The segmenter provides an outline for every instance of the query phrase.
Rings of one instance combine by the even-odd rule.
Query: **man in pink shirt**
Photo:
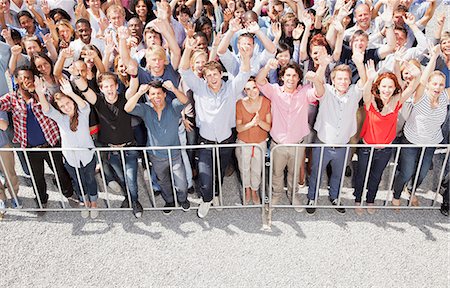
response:
[[[278,61],[272,58],[261,70],[256,77],[257,85],[260,90],[267,98],[271,100],[271,109],[273,120],[270,134],[272,138],[271,146],[272,150],[277,144],[295,144],[302,143],[304,139],[310,132],[308,125],[308,105],[316,100],[317,95],[323,95],[314,90],[310,85],[300,86],[300,81],[303,77],[301,69],[298,64],[291,62],[280,70],[280,77],[283,81],[283,87],[276,84],[269,84],[267,80],[267,75],[271,69],[277,69],[278,65]],[[289,193],[296,193],[293,190],[293,183],[298,181],[299,165],[303,157],[305,149],[304,147],[280,147],[272,151],[273,162],[272,193],[272,203],[275,205],[281,202],[284,185],[284,171],[287,165],[288,175],[287,181]],[[306,79],[314,83],[317,81],[314,72],[311,71],[306,75]],[[300,201],[295,201],[294,204],[300,204]]]

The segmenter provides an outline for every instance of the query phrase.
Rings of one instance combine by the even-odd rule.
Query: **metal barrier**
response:
[[[270,226],[273,208],[336,208],[336,206],[318,204],[321,177],[317,177],[314,205],[310,206],[306,205],[274,205],[272,201],[273,173],[274,157],[270,157],[268,191],[266,199],[266,174],[265,169],[264,152],[261,147],[256,144],[209,144],[205,145],[159,147],[94,148],[89,150],[94,151],[100,164],[100,173],[105,197],[100,198],[105,201],[105,207],[98,207],[98,211],[132,210],[131,208],[118,208],[111,204],[111,194],[108,190],[101,156],[101,152],[119,151],[124,175],[126,172],[124,152],[129,150],[140,151],[152,151],[164,150],[168,151],[171,176],[173,176],[172,165],[172,151],[184,149],[210,149],[213,154],[213,195],[217,195],[220,205],[213,207],[217,209],[228,208],[260,208],[263,222]],[[444,175],[445,167],[448,163],[450,151],[449,145],[397,145],[393,144],[388,146],[396,149],[393,165],[386,196],[383,205],[371,206],[371,208],[386,209],[437,209],[436,202]],[[437,190],[430,206],[412,207],[411,200],[407,206],[389,206],[397,166],[401,149],[410,147],[422,149],[416,171],[410,200],[416,194],[418,177],[426,147],[432,147],[437,148],[436,154],[444,155],[443,163],[439,175]],[[252,205],[225,205],[221,177],[223,172],[220,168],[220,156],[219,149],[224,148],[235,148],[237,147],[252,147],[260,150],[262,168],[262,178],[260,189],[261,203]],[[55,176],[60,199],[61,208],[48,208],[44,207],[37,191],[36,180],[31,176],[32,184],[38,208],[25,207],[21,211],[81,211],[88,208],[69,208],[58,177],[53,156],[50,152],[67,150],[76,151],[88,151],[88,149],[71,149],[53,148],[49,149],[33,148],[26,149],[14,148],[0,148],[0,151],[24,152],[27,165],[32,175],[32,169],[29,158],[28,153],[37,151],[41,152],[46,151],[49,155]],[[365,177],[362,199],[366,199],[368,181],[374,150],[379,147],[372,145],[351,144],[345,145],[303,144],[284,145],[280,144],[272,148],[270,152],[272,156],[276,150],[288,147],[294,147],[296,152],[294,167],[295,171],[292,184],[293,190],[290,198],[294,200],[297,184],[299,167],[298,150],[301,147],[309,148],[320,147],[319,176],[322,169],[322,164],[324,148],[328,147],[341,148],[346,148],[345,159],[349,156],[350,148],[371,147],[367,170]],[[149,189],[145,189],[149,200],[149,205],[143,208],[147,211],[169,209],[158,204],[152,185],[149,161],[147,153],[143,153],[147,176]],[[173,194],[176,205],[173,210],[181,209],[177,200],[173,177],[171,177]],[[86,201],[80,177],[79,169],[75,169],[82,197]],[[337,198],[339,208],[358,208],[354,205],[342,205],[341,192]],[[339,192],[343,190],[345,164],[341,175]],[[12,187],[11,179],[6,172],[5,181],[8,187]],[[18,202],[17,195],[9,188],[10,195]],[[243,202],[245,198],[245,188],[242,183],[242,191],[241,196]],[[131,203],[130,192],[126,184],[126,195]],[[6,171],[3,159],[0,157],[1,168]],[[362,200],[359,208],[368,208]],[[218,186],[219,191],[215,191],[215,181],[219,181]],[[142,190],[139,196],[143,196]],[[1,210],[11,210],[7,208]]]
[[[0,148],[0,151],[8,151],[23,152],[25,155],[25,160],[31,176],[33,175],[32,166],[27,155],[31,152],[47,152],[51,160],[51,168],[55,175],[59,196],[60,208],[52,207],[44,207],[37,191],[37,186],[35,178],[31,177],[32,184],[37,203],[37,207],[22,207],[21,211],[33,212],[46,211],[82,211],[86,209],[91,210],[89,207],[79,207],[75,208],[68,205],[68,199],[63,195],[62,188],[55,165],[52,152],[73,151],[94,151],[97,158],[100,169],[101,181],[98,186],[102,185],[105,196],[98,198],[104,200],[106,207],[100,207],[95,209],[98,211],[107,211],[132,210],[132,208],[123,208],[114,207],[111,200],[112,194],[108,190],[108,186],[106,182],[103,160],[100,153],[116,151],[120,152],[120,156],[122,167],[122,171],[126,176],[125,151],[158,151],[165,150],[168,152],[168,156],[172,185],[172,191],[176,206],[172,208],[164,207],[164,203],[160,206],[153,190],[151,168],[148,154],[143,152],[143,161],[145,166],[148,180],[144,180],[150,189],[139,187],[139,199],[142,199],[145,190],[149,200],[149,205],[143,207],[144,211],[165,210],[180,210],[181,208],[178,202],[173,178],[172,163],[172,151],[176,150],[191,149],[195,150],[208,149],[213,153],[213,171],[212,175],[213,179],[213,194],[219,201],[220,205],[211,207],[217,209],[240,208],[260,208],[263,214],[263,210],[265,195],[265,173],[262,173],[262,182],[260,190],[262,202],[258,204],[249,205],[225,204],[224,199],[224,192],[222,186],[222,174],[226,172],[220,170],[220,149],[225,148],[233,149],[239,147],[240,149],[247,147],[260,150],[261,160],[261,171],[264,171],[265,163],[264,159],[265,155],[260,146],[253,144],[206,144],[204,145],[177,146],[159,147],[124,147],[120,148],[100,147],[90,149],[72,148],[74,149],[51,148],[46,149],[42,148],[29,148],[25,149],[17,148]],[[84,190],[80,176],[79,168],[76,168],[76,173],[83,202],[86,202]],[[132,207],[131,202],[131,197],[128,185],[126,187],[125,195],[128,199],[129,203],[129,207]],[[15,202],[19,200],[13,189],[8,189]],[[12,187],[10,177],[6,173],[5,178],[8,188]],[[245,188],[242,183],[242,195],[242,199],[245,199]],[[0,161],[4,171],[6,171],[3,161],[0,156]],[[14,210],[12,208],[0,209],[0,211]],[[195,210],[198,207],[191,207]],[[19,157],[15,155],[16,160]],[[215,190],[217,185],[218,191]]]

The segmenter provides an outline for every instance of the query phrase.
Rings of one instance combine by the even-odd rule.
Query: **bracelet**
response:
[[[87,86],[84,90],[80,90],[81,93],[84,93],[88,91],[89,90],[89,86]]]
[[[293,38],[293,41],[300,41],[301,38]]]
[[[137,78],[138,76],[138,74],[134,75],[130,75],[131,78]]]

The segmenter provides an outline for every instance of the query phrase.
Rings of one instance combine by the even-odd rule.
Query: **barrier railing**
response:
[[[124,147],[120,148],[100,147],[89,150],[94,151],[100,165],[101,185],[103,189],[104,196],[98,198],[104,200],[106,207],[97,207],[98,211],[132,210],[129,208],[117,208],[111,203],[112,194],[108,190],[101,153],[114,151],[119,152],[124,176],[126,172],[124,152],[129,150],[134,151],[167,151],[169,156],[172,191],[176,206],[170,209],[159,204],[153,188],[151,169],[147,153],[143,153],[143,160],[148,179],[145,183],[150,188],[145,190],[149,200],[149,205],[144,205],[144,210],[149,211],[155,210],[180,209],[173,180],[172,161],[172,150],[190,149],[194,150],[207,149],[213,153],[213,195],[218,198],[220,205],[213,207],[217,209],[228,208],[260,208],[263,222],[270,225],[272,218],[272,208],[336,208],[336,206],[328,205],[320,205],[318,201],[320,197],[320,179],[325,177],[317,177],[314,205],[289,204],[273,204],[272,199],[274,157],[270,157],[270,163],[265,163],[264,158],[265,154],[262,148],[255,144],[209,144],[205,145],[159,147]],[[382,209],[439,209],[436,205],[439,194],[439,189],[443,181],[448,166],[450,149],[448,145],[415,145],[393,144],[388,146],[394,149],[392,166],[387,192],[385,196],[383,205],[372,205],[371,208]],[[420,148],[421,151],[413,183],[410,199],[416,195],[419,173],[425,153],[425,148],[429,147],[436,148],[433,156],[439,155],[441,164],[436,190],[429,206],[412,207],[410,200],[408,206],[390,206],[393,185],[401,151],[405,148]],[[259,149],[261,157],[261,168],[262,172],[260,190],[261,202],[252,205],[230,204],[235,198],[229,196],[232,191],[223,192],[222,174],[225,172],[220,170],[220,149],[231,148],[254,147],[251,149]],[[70,207],[62,189],[52,152],[73,151],[85,151],[89,149],[35,148],[22,149],[18,148],[0,148],[0,151],[12,151],[24,153],[25,162],[32,176],[33,173],[28,154],[34,152],[47,152],[55,175],[61,208],[53,207],[44,207],[37,191],[36,177],[31,177],[32,184],[38,207],[23,207],[21,211],[81,211],[88,208],[80,207],[76,208]],[[321,147],[319,166],[318,171],[322,171],[323,153],[325,148],[346,148],[344,160],[348,158],[352,148],[370,147],[370,152],[364,184],[362,199],[366,199],[368,180],[375,149],[379,149],[381,147],[359,144],[337,145],[311,144],[298,144],[290,145],[278,144],[270,150],[270,154],[274,155],[278,149],[289,148],[295,148],[294,176],[292,180],[293,191],[289,191],[291,201],[296,197],[295,193],[298,189],[297,180],[302,159],[298,159],[299,149]],[[369,208],[363,200],[359,206],[346,204],[342,199],[342,191],[344,187],[345,165],[343,171],[339,172],[341,176],[337,205],[341,208]],[[75,169],[83,200],[86,201],[80,176],[79,169]],[[5,186],[13,187],[12,181],[7,173],[5,173]],[[245,197],[245,188],[242,182],[239,198],[244,202]],[[131,197],[128,185],[124,185],[127,191],[123,191],[127,197],[131,208]],[[11,196],[18,203],[18,198],[12,189],[8,189]],[[268,165],[269,180],[266,184],[266,172],[264,167]],[[4,160],[0,156],[0,165],[6,172]],[[225,205],[224,192],[229,200]],[[267,183],[269,192],[265,193]],[[140,198],[143,194],[140,188]],[[12,208],[7,208],[0,211],[9,210]],[[192,207],[194,211],[198,207]]]

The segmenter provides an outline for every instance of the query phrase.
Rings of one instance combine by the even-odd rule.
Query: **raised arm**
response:
[[[325,75],[326,69],[328,66],[332,61],[332,56],[328,55],[325,47],[323,47],[323,49],[320,53],[319,62],[319,66],[316,72],[315,73],[312,71],[308,71],[305,76],[307,80],[313,83],[315,89],[315,93],[316,97],[320,98],[321,97],[325,94],[325,89],[324,85],[325,81]]]
[[[125,94],[126,99],[128,99],[132,97],[136,92],[138,90],[139,84],[138,72],[139,70],[137,61],[133,60],[127,65],[126,71],[130,76],[130,82]]]
[[[261,86],[262,86],[268,83],[267,78],[268,73],[273,69],[277,69],[278,67],[278,60],[274,59],[270,59],[266,64],[259,72],[256,77],[256,83]]]
[[[75,85],[80,91],[88,102],[93,105],[97,102],[97,96],[95,92],[91,89],[90,89],[86,80],[79,75],[73,75],[73,81]]]
[[[424,27],[425,27],[432,18],[435,12],[437,7],[436,2],[436,0],[430,0],[425,2],[429,2],[430,4],[425,12],[424,16],[420,19],[417,22],[418,25]],[[446,9],[445,7],[444,9]]]
[[[180,63],[179,69],[182,70],[188,70],[190,67],[190,60],[191,54],[195,45],[196,41],[194,38],[187,38],[185,42],[185,47]]]
[[[74,52],[72,48],[68,47],[63,49],[62,49],[58,58],[54,66],[54,68],[53,73],[56,79],[59,79],[62,75],[63,70],[65,61],[69,58],[73,58],[74,54]]]
[[[300,55],[299,59],[300,61],[304,61],[309,58],[308,57],[307,48],[308,50],[308,42],[310,34],[310,28],[312,24],[312,21],[308,14],[304,18],[304,23],[305,27],[304,31],[300,45],[300,51],[299,55]],[[305,12],[306,14],[308,13],[306,12]]]
[[[366,70],[364,66],[364,51],[362,51],[358,49],[353,49],[352,59],[355,64],[357,68],[358,74],[360,78],[357,83],[357,84],[359,88],[363,88],[367,80]]]
[[[337,35],[336,38],[335,46],[333,52],[333,60],[337,62],[338,60],[339,62],[342,51],[344,35],[344,28],[340,22],[335,21],[330,25],[333,26],[335,30]]]
[[[127,44],[127,40],[130,35],[128,28],[124,26],[122,26],[117,29],[118,42],[119,50],[119,54],[124,64],[125,65],[129,65],[127,64],[131,61],[130,50]]]
[[[363,91],[363,97],[364,105],[368,108],[372,102],[373,96],[371,91],[374,80],[378,77],[378,73],[375,69],[375,65],[373,60],[369,60],[365,67],[366,69],[367,80],[364,86]]]
[[[62,78],[59,80],[61,92],[70,97],[77,105],[80,109],[84,109],[87,105],[85,101],[78,95],[75,93],[74,92],[70,83],[67,79],[63,78]]]
[[[435,40],[438,40],[433,44],[437,44],[439,41],[441,37],[442,33],[446,18],[445,13],[444,13],[439,16],[438,17],[437,22],[437,26],[434,30],[433,38],[434,36]]]
[[[381,60],[382,59],[383,59],[388,55],[394,52],[395,50],[396,43],[396,39],[394,31],[393,14],[393,5],[389,4],[385,6],[385,10],[381,17],[385,25],[386,31],[386,39],[387,43],[379,48],[378,49],[378,54]]]
[[[36,3],[36,0],[26,0],[26,5],[31,14],[35,17],[34,19],[38,24],[40,27],[45,28],[46,26],[46,25],[42,16],[37,12],[35,7]]]
[[[228,31],[224,34],[224,36],[222,40],[219,44],[217,52],[220,55],[224,54],[227,50],[230,44],[232,38],[234,34],[242,28],[242,26],[240,23],[240,19],[231,19],[229,23],[229,27]]]
[[[34,81],[35,85],[35,91],[38,96],[40,104],[44,113],[48,112],[50,109],[50,105],[47,100],[45,94],[46,89],[45,84],[43,80],[36,76],[35,77]]]
[[[406,88],[406,89],[402,91],[400,102],[402,104],[408,99],[409,99],[414,92],[417,91],[416,92],[414,101],[416,104],[416,97],[419,97],[419,100],[422,95],[421,96],[417,96],[417,92],[421,92],[416,90],[420,82],[420,76],[421,70],[416,66],[407,62],[405,62],[406,67],[409,71],[413,79]]]
[[[170,80],[168,80],[163,83],[163,87],[167,89],[169,91],[175,94],[175,95],[179,101],[183,104],[187,104],[189,101],[188,97],[180,90],[176,88]]]
[[[437,45],[429,48],[430,58],[430,59],[427,65],[423,71],[422,70],[422,75],[421,75],[419,84],[416,90],[416,93],[414,97],[414,103],[417,103],[424,96],[424,92],[430,76],[431,72],[435,70],[436,65],[436,61],[439,56],[441,52],[440,50],[440,46],[439,44]]]
[[[326,0],[321,0],[321,1],[318,5],[315,18],[314,27],[316,29],[322,29],[322,21],[324,16],[328,9],[328,8],[326,5]]]
[[[256,22],[252,22],[248,25],[247,30],[250,34],[251,33],[255,34],[259,39],[267,51],[272,54],[276,53],[276,46],[260,28],[259,24]]]
[[[124,110],[128,113],[129,113],[135,109],[137,103],[141,97],[143,95],[149,90],[150,86],[148,84],[144,84],[140,86],[138,91],[131,97],[128,100],[124,107]]]

